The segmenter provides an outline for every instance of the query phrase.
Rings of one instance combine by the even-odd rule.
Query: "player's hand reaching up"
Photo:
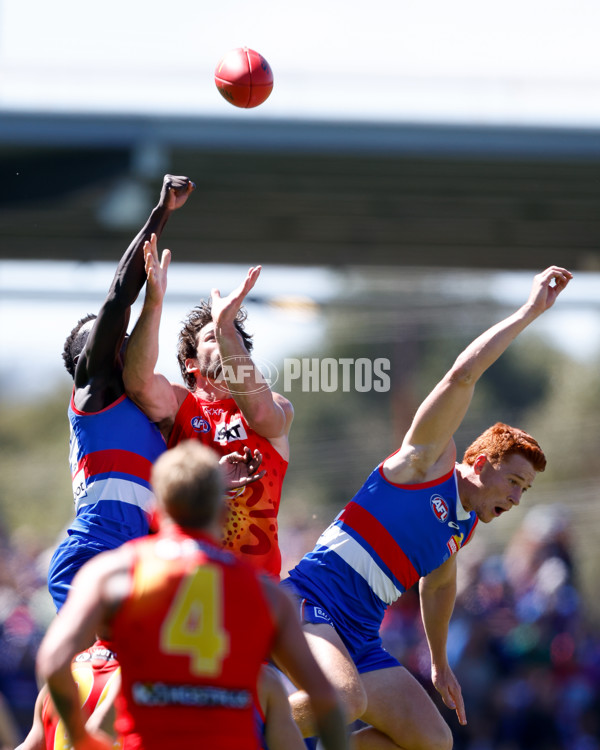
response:
[[[176,176],[168,174],[163,177],[163,184],[159,201],[159,204],[171,211],[177,210],[184,205],[189,195],[196,187],[194,183],[188,178],[184,176]]]
[[[212,317],[216,327],[220,328],[229,324],[233,325],[237,314],[247,295],[254,286],[261,272],[261,266],[250,268],[243,282],[226,297],[222,297],[218,289],[211,290],[211,301]]]
[[[554,303],[559,295],[566,287],[573,276],[568,270],[557,266],[551,266],[534,277],[533,284],[527,304],[537,314],[541,314],[550,308]]]
[[[167,270],[171,260],[171,252],[168,248],[163,250],[161,259],[159,261],[157,243],[157,236],[153,233],[150,241],[145,241],[143,249],[147,282],[146,297],[148,301],[158,305],[162,303],[167,287]]]

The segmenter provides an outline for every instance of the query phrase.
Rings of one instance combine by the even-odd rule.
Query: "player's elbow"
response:
[[[446,380],[449,385],[453,387],[457,387],[472,388],[478,378],[478,373],[476,373],[470,358],[459,357],[454,364],[446,376]]]
[[[264,438],[271,439],[279,437],[287,433],[286,416],[276,405],[272,404],[267,406],[258,406],[254,408],[248,408],[244,410],[244,416],[250,427],[256,432]]]

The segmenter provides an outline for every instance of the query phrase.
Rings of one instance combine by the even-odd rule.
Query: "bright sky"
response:
[[[599,126],[600,122],[600,59],[597,36],[600,25],[600,4],[595,0],[452,0],[374,0],[368,4],[351,0],[305,0],[298,4],[280,0],[209,2],[182,0],[170,4],[156,0],[103,0],[102,4],[71,0],[0,0],[0,109],[99,110],[262,117],[358,118],[392,120]],[[244,45],[258,50],[268,59],[276,75],[273,95],[257,110],[237,111],[219,96],[212,80],[216,64],[227,50]]]

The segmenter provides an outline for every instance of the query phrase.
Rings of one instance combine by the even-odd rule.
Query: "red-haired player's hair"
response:
[[[506,457],[516,453],[520,454],[531,463],[536,472],[543,472],[546,466],[546,458],[539,444],[531,435],[520,429],[498,422],[480,435],[466,450],[463,457],[463,463],[473,465],[478,455],[484,454],[492,464],[496,464]]]

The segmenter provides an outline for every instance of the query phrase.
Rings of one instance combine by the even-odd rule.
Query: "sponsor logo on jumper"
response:
[[[332,627],[334,627],[332,620],[328,613],[321,609],[320,607],[312,605],[312,610],[314,619],[318,619],[323,621],[328,624]]]
[[[206,414],[210,416],[219,416],[223,413],[224,409],[221,407],[212,407],[204,406],[203,409]]]
[[[84,466],[72,477],[72,483],[74,503],[76,504],[84,498],[87,497],[87,487]]]
[[[162,706],[221,707],[233,709],[246,709],[252,702],[251,692],[242,689],[238,690],[220,687],[189,685],[176,685],[160,683],[133,683],[132,690],[133,699],[136,704],[146,706]]]
[[[104,647],[92,647],[89,651],[85,651],[80,653],[75,656],[73,661],[78,663],[91,661],[96,659],[113,660],[115,659],[115,655],[108,649]]]
[[[432,495],[430,501],[431,507],[435,516],[436,516],[437,520],[443,523],[448,519],[449,512],[449,508],[447,502],[439,495]]]
[[[209,422],[205,419],[199,416],[195,416],[191,421],[191,426],[194,431],[202,433],[206,433],[210,431],[210,426]]]
[[[228,422],[224,419],[215,426],[215,430],[214,441],[224,445],[230,442],[238,440],[243,440],[247,439],[247,435],[246,431],[239,415]]]
[[[447,547],[451,555],[455,554],[461,547],[465,535],[461,534],[459,535],[454,535],[449,539],[447,543]]]

